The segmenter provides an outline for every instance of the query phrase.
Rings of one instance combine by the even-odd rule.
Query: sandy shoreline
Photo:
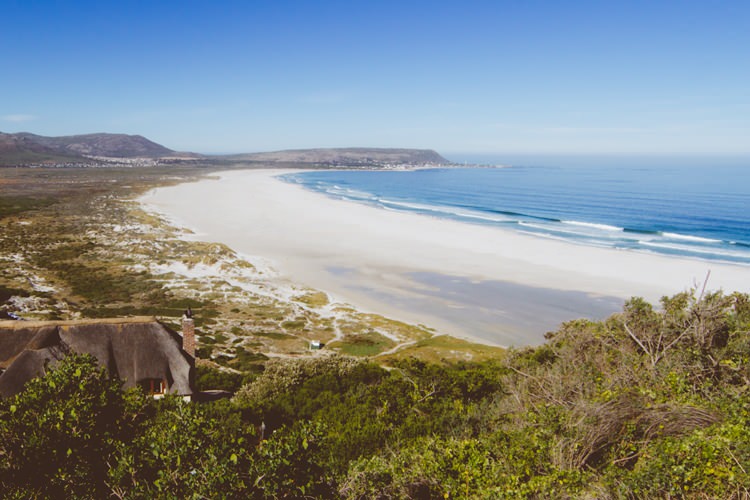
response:
[[[430,326],[442,332],[502,345],[538,344],[547,330],[553,329],[562,321],[579,317],[603,318],[620,307],[625,298],[637,295],[656,302],[660,296],[673,294],[702,282],[710,269],[709,288],[747,292],[750,285],[750,267],[668,257],[630,251],[590,247],[529,236],[502,229],[471,225],[414,214],[389,211],[331,198],[276,179],[282,170],[247,170],[220,173],[220,180],[206,180],[153,190],[139,200],[148,207],[195,231],[200,240],[221,242],[246,255],[262,257],[285,279],[328,292],[335,299],[398,319]]]

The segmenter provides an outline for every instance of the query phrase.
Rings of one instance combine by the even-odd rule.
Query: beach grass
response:
[[[332,342],[325,347],[328,349],[335,350],[346,355],[362,357],[369,357],[374,356],[394,347],[396,342],[374,331],[369,331],[365,333],[344,336],[342,339]]]
[[[329,299],[327,294],[323,292],[317,291],[311,291],[305,294],[296,297],[292,300],[305,304],[309,306],[318,308],[323,307],[329,304]]]
[[[379,362],[386,364],[401,359],[414,358],[435,363],[452,363],[460,361],[474,361],[479,362],[494,359],[501,359],[506,356],[507,350],[501,347],[485,345],[446,335],[436,335],[404,346],[396,351],[378,358]]]

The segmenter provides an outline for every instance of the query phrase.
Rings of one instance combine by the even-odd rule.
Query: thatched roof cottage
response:
[[[194,359],[195,339],[192,319],[183,319],[183,337],[155,319],[146,317],[131,318],[66,321],[0,321],[0,397],[9,397],[21,391],[28,380],[44,374],[48,366],[52,366],[70,352],[93,355],[110,374],[124,380],[124,389],[139,385],[156,397],[167,393],[190,397],[194,394]]]

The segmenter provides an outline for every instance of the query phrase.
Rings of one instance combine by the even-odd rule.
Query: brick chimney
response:
[[[193,357],[195,357],[196,346],[195,331],[195,327],[193,318],[186,315],[182,319],[183,350]]]

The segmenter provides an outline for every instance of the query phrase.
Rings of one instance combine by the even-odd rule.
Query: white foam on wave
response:
[[[587,242],[589,238],[606,238],[610,240],[621,240],[621,235],[610,234],[615,231],[608,231],[604,233],[597,228],[588,226],[581,226],[581,229],[577,230],[564,228],[566,227],[561,224],[544,224],[522,221],[518,223],[522,226],[528,227],[544,231],[564,234],[568,234],[574,236],[587,238]]]
[[[575,241],[568,238],[557,236],[547,233],[540,233],[522,230],[518,230],[517,232],[535,237],[543,238],[551,240],[562,241],[568,243],[576,243]]]
[[[472,211],[459,209],[452,207],[437,205],[430,205],[408,202],[397,201],[385,199],[378,199],[379,202],[385,205],[389,205],[411,209],[441,213],[460,217],[484,220],[494,222],[515,222],[516,220],[508,217],[494,216]]]
[[[563,220],[562,223],[565,224],[585,227],[607,231],[620,232],[624,231],[624,228],[620,227],[603,224],[577,221],[567,220]]]
[[[639,240],[638,243],[645,246],[674,250],[682,252],[696,253],[698,254],[720,256],[740,258],[750,260],[750,253],[746,252],[730,251],[717,248],[713,248],[697,247],[693,246],[668,243],[663,243],[652,241]]]
[[[613,242],[594,239],[582,240],[573,239],[548,233],[541,233],[522,230],[517,230],[517,232],[537,238],[541,238],[573,244],[595,247],[613,249],[618,248]]]
[[[681,234],[665,232],[661,235],[666,238],[673,239],[688,241],[704,243],[721,243],[721,240]]]
[[[391,200],[379,198],[378,197],[377,201],[384,204],[407,208],[420,210],[439,211],[436,206],[405,202]]]
[[[325,188],[325,193],[329,195],[339,196],[347,199],[362,200],[375,200],[377,199],[373,194],[362,191],[352,189],[343,187],[336,185]]]
[[[532,223],[524,221],[520,221],[519,224],[520,225],[525,227],[529,227],[542,230],[555,230],[547,226],[545,226],[541,224],[536,223]]]

